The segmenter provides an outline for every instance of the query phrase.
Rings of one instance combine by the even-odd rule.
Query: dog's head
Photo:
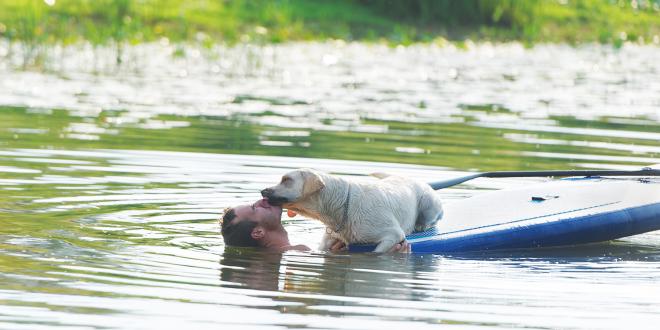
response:
[[[287,207],[295,203],[305,199],[317,193],[325,187],[325,183],[319,174],[310,169],[299,169],[285,174],[279,184],[261,191],[262,196],[268,199],[269,204]]]

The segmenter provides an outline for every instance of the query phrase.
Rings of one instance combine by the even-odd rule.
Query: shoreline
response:
[[[380,48],[392,51],[408,51],[416,49],[449,52],[474,52],[484,51],[488,49],[507,48],[533,51],[532,50],[542,48],[598,49],[615,52],[638,48],[642,49],[655,48],[660,49],[660,43],[649,43],[625,42],[620,45],[604,44],[593,42],[577,44],[563,43],[539,43],[530,45],[517,41],[499,42],[466,40],[462,42],[454,42],[442,39],[431,42],[419,42],[406,45],[396,45],[386,42],[331,40],[290,41],[278,43],[260,43],[248,42],[228,44],[224,43],[204,43],[189,41],[171,42],[166,37],[158,41],[153,41],[136,44],[118,43],[98,45],[85,41],[67,44],[38,45],[16,41],[11,41],[0,38],[0,69],[8,70],[49,71],[57,72],[62,70],[62,58],[69,56],[77,56],[99,68],[99,72],[112,71],[124,67],[134,67],[138,61],[149,50],[167,53],[172,60],[189,60],[193,58],[218,59],[222,57],[224,52],[241,51],[255,63],[260,61],[254,56],[262,56],[270,49],[293,47],[325,47],[338,50],[354,47]]]

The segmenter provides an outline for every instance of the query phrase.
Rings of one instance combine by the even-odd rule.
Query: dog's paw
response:
[[[391,247],[388,251],[388,253],[411,253],[412,251],[411,244],[409,243],[405,240],[404,240],[400,242]]]
[[[332,252],[337,252],[346,251],[348,250],[348,246],[344,241],[337,239],[335,239],[332,243],[329,250]]]

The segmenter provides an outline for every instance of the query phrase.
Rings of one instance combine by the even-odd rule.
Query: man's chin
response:
[[[267,222],[269,224],[267,225],[270,230],[274,230],[278,231],[283,230],[282,217],[282,208],[274,206],[270,209],[272,211],[271,216]]]
[[[269,205],[266,208],[270,213],[277,217],[278,221],[281,221],[282,213],[282,207],[278,205]]]

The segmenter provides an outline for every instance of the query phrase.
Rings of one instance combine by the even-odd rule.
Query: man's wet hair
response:
[[[257,226],[257,222],[250,219],[244,219],[241,221],[235,222],[236,216],[233,208],[227,208],[225,211],[221,221],[221,233],[224,239],[225,244],[229,246],[244,247],[259,247],[259,242],[251,236],[253,229]]]

